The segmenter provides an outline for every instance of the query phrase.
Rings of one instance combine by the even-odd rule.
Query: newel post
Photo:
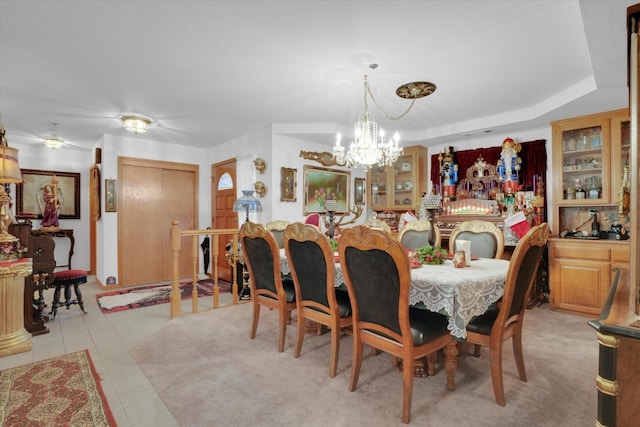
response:
[[[181,316],[181,296],[179,286],[179,261],[181,245],[180,231],[178,227],[178,220],[173,220],[170,231],[172,270],[171,291],[170,296],[170,319]]]

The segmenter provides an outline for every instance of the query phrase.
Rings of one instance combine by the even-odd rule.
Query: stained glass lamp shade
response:
[[[249,220],[249,212],[255,212],[262,213],[262,207],[260,201],[253,196],[254,190],[242,190],[243,195],[239,199],[234,202],[233,211],[236,212],[245,212],[246,216],[246,222],[250,221]]]

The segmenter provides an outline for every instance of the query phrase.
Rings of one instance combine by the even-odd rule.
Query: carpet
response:
[[[172,319],[129,351],[180,426],[286,426],[290,425],[319,426],[401,426],[402,379],[387,353],[373,355],[366,348],[357,389],[353,392],[347,391],[351,369],[352,336],[341,337],[337,377],[329,378],[330,335],[306,334],[300,358],[293,358],[297,319],[294,311],[291,325],[287,327],[285,352],[277,353],[278,316],[276,311],[262,309],[255,339],[249,339],[252,311],[252,304],[239,304],[197,314]],[[435,376],[414,379],[411,425],[435,427],[463,426],[490,427],[534,426],[539,427],[581,427],[594,425],[597,413],[597,392],[595,381],[598,370],[598,345],[595,332],[588,326],[586,317],[552,311],[547,304],[527,311],[524,321],[524,356],[529,382],[519,381],[510,342],[504,348],[503,363],[506,407],[495,404],[489,365],[489,351],[484,347],[479,358],[472,356],[473,346],[461,346],[456,377],[456,390],[448,391],[440,354]]]
[[[0,426],[83,426],[117,426],[100,385],[100,380],[89,354],[88,349],[45,360],[0,371]]]
[[[101,293],[95,294],[99,307],[103,313],[111,313],[116,312],[170,302],[170,298],[171,284],[156,284],[140,287],[122,289]],[[213,281],[209,279],[197,281],[198,296],[200,297],[213,295]],[[192,281],[180,283],[181,300],[191,299],[193,288]],[[231,292],[231,284],[225,281],[218,279],[219,293]]]

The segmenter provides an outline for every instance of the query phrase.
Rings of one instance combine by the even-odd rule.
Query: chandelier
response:
[[[374,97],[365,74],[364,79],[364,110],[358,117],[354,131],[354,140],[346,152],[346,147],[341,145],[341,133],[337,134],[333,152],[336,163],[341,166],[354,167],[362,166],[366,170],[376,164],[382,167],[394,164],[403,151],[399,145],[400,135],[396,132],[391,140],[385,141],[385,133],[381,128],[378,132],[378,126],[373,113],[368,112],[368,102],[366,98],[370,97],[374,103],[386,118],[393,120],[398,120],[407,114],[414,105],[415,100],[429,95],[435,91],[436,87],[432,82],[415,82],[404,84],[397,89],[396,93],[399,97],[413,100],[406,111],[397,117],[388,116],[377,103]]]
[[[51,149],[56,149],[63,145],[64,141],[58,137],[57,130],[58,123],[51,123],[49,131],[49,136],[45,138],[43,142],[45,146]]]

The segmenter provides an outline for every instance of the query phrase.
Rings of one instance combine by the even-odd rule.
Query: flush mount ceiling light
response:
[[[354,140],[350,145],[348,151],[344,152],[346,147],[341,145],[341,134],[337,134],[336,141],[333,151],[336,164],[356,167],[361,166],[366,170],[376,164],[382,167],[389,166],[396,162],[403,151],[398,144],[400,138],[399,133],[395,133],[393,139],[384,140],[384,132],[382,128],[378,133],[378,127],[373,114],[368,111],[368,99],[369,97],[385,117],[391,120],[397,120],[405,116],[411,109],[417,99],[425,97],[433,93],[437,87],[432,82],[413,82],[402,85],[395,91],[399,97],[412,100],[406,111],[397,117],[392,117],[386,114],[376,101],[374,97],[365,74],[364,79],[364,109],[355,125]],[[371,64],[370,68],[375,69],[377,64]]]
[[[58,137],[57,129],[58,123],[51,123],[49,131],[49,136],[45,138],[43,142],[45,146],[51,149],[56,149],[63,145],[64,141]]]
[[[147,132],[149,125],[153,122],[149,119],[141,116],[131,115],[125,115],[120,118],[122,121],[126,130],[137,134]]]

